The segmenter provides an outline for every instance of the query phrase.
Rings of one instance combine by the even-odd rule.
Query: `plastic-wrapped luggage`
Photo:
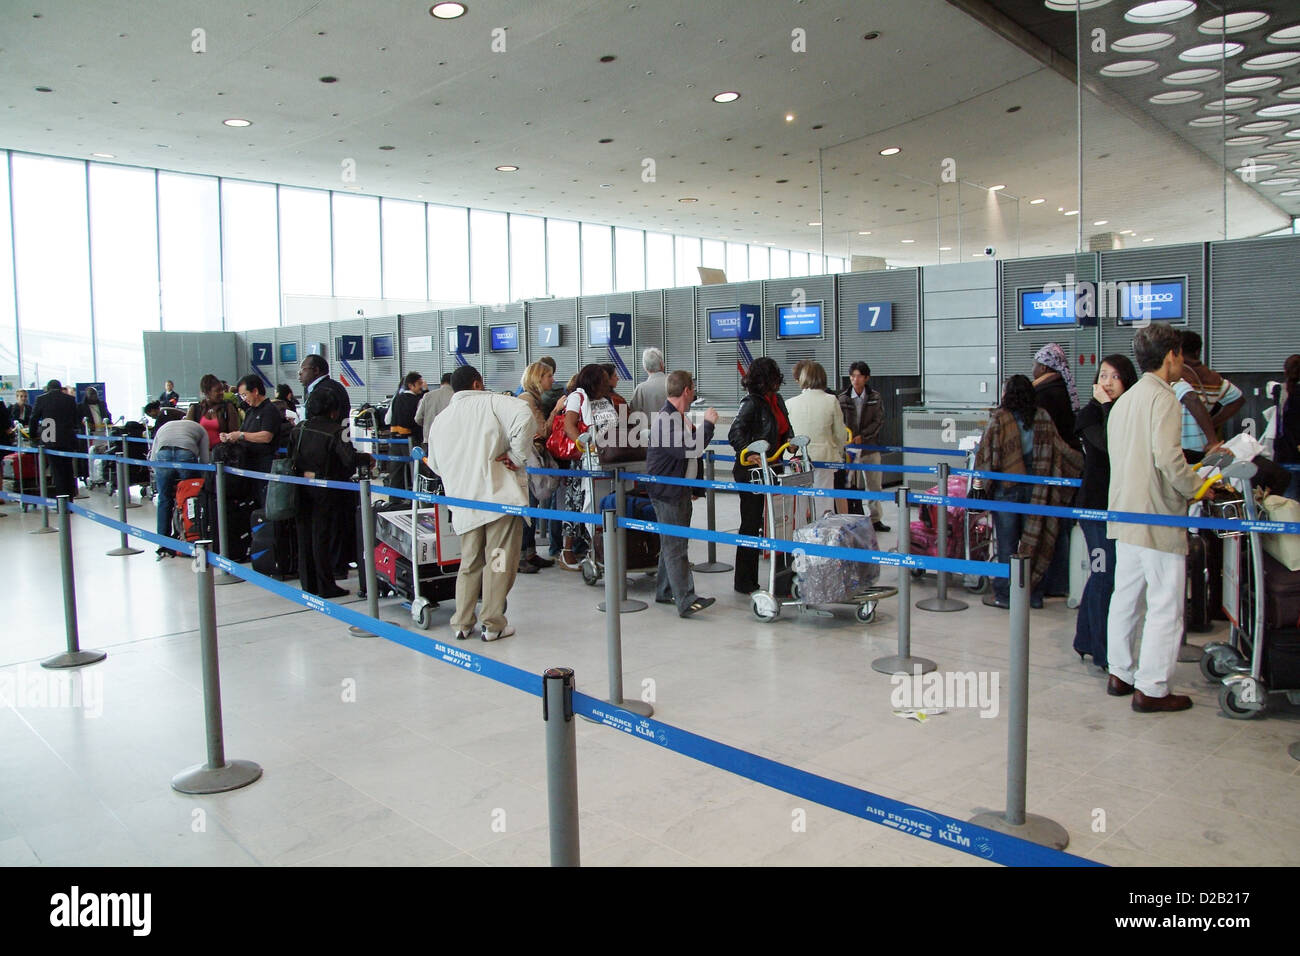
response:
[[[801,599],[808,604],[851,603],[855,595],[877,582],[880,566],[874,563],[853,561],[806,554],[796,557],[795,567]],[[793,541],[836,547],[877,550],[876,532],[869,517],[829,513],[816,520],[812,525],[795,529]]]
[[[918,507],[921,519],[910,521],[910,553],[918,555],[938,556],[937,505],[923,504]],[[964,539],[965,508],[947,505],[948,523],[947,558],[966,558],[966,545]],[[991,521],[987,513],[972,518],[971,535],[971,557],[975,560],[992,559],[992,534]],[[959,476],[949,476],[947,497],[967,498],[967,478]],[[940,490],[937,485],[927,489],[926,494],[939,494]]]

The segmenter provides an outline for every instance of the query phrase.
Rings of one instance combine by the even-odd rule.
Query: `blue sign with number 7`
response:
[[[560,324],[552,323],[545,324],[540,324],[536,327],[537,333],[537,345],[544,347],[551,347],[560,345]]]
[[[892,302],[869,302],[858,304],[858,331],[863,332],[869,332],[888,331],[892,330]]]
[[[632,342],[632,315],[623,313],[610,313],[609,318],[609,340],[607,344],[615,346],[630,346]]]

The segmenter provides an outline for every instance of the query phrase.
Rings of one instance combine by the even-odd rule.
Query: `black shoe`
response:
[[[351,593],[345,589],[335,588],[325,592],[323,592],[318,596],[328,599],[333,599],[347,596]]]
[[[663,598],[656,597],[655,602],[658,604],[669,604],[667,605],[675,604],[675,598],[671,597]]]
[[[1002,609],[1009,609],[1009,601],[997,598],[992,592],[984,595],[982,602],[985,606],[995,607]]]
[[[891,531],[891,527],[878,520],[873,522],[873,527],[875,531],[883,533]]]
[[[685,618],[693,616],[694,614],[711,606],[715,603],[715,599],[711,597],[697,597],[697,599],[688,607],[680,613],[680,617]]]
[[[537,566],[526,560],[523,560],[517,565],[517,574],[536,574],[540,571]]]
[[[1030,609],[1042,609],[1044,606],[1043,597],[1030,597]]]
[[[545,559],[535,554],[528,557],[527,561],[539,569],[552,567],[556,562],[552,560]]]

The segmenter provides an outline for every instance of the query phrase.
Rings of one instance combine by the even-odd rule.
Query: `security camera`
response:
[[[996,248],[991,246],[984,247],[984,255],[991,258],[996,256]]]

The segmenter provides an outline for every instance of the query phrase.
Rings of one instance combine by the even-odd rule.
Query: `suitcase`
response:
[[[174,537],[188,541],[211,540],[218,549],[220,540],[215,495],[207,487],[204,478],[178,480],[175,493],[176,509],[173,525]],[[231,500],[227,504],[229,559],[242,563],[248,560],[251,548],[252,527],[251,514],[257,503],[251,500]]]
[[[173,526],[173,537],[190,542],[202,540],[211,536],[208,532],[209,526],[205,499],[203,493],[205,482],[203,478],[180,479],[175,486],[175,508]]]
[[[226,519],[230,525],[227,531],[227,545],[230,551],[226,556],[232,560],[241,563],[249,561],[252,550],[252,515],[257,506],[256,501],[251,499],[233,499],[227,502],[226,511]],[[213,539],[219,551],[220,534],[216,519],[217,515],[215,496],[212,496],[209,504],[211,523],[214,532]]]
[[[1265,552],[1263,559],[1265,587],[1265,624],[1267,628],[1293,629],[1300,628],[1300,571],[1292,571]]]
[[[1300,629],[1293,627],[1267,630],[1264,650],[1263,673],[1266,686],[1271,690],[1291,690],[1300,689]]]
[[[808,604],[852,603],[856,595],[877,582],[879,575],[879,564],[802,554],[796,556],[794,569],[797,575],[800,599]],[[877,550],[877,538],[871,519],[865,516],[832,514],[824,515],[809,526],[795,529],[793,541],[836,547]]]
[[[38,454],[16,453],[5,455],[3,467],[4,478],[10,490],[18,493],[39,494]]]
[[[626,529],[626,571],[657,569],[660,549],[660,536],[656,533]],[[632,519],[656,521],[653,503],[647,496],[627,495],[625,499],[625,516]],[[602,526],[593,526],[592,536],[595,560],[602,568],[605,563]],[[600,499],[600,511],[615,507],[616,495],[612,493]]]
[[[1188,552],[1186,558],[1186,590],[1185,627],[1187,631],[1204,632],[1211,629],[1210,583],[1209,579],[1208,548],[1205,538],[1197,532],[1188,532]]]
[[[1091,572],[1091,562],[1086,540],[1081,526],[1075,521],[1070,532],[1069,553],[1069,583],[1066,607],[1073,609],[1079,607],[1086,584]]]
[[[411,562],[388,544],[379,541],[375,546],[374,557],[378,584],[381,590],[386,586],[409,600],[415,593]],[[437,564],[423,566],[418,590],[419,596],[435,603],[454,600],[457,574],[441,570]]]
[[[251,514],[251,561],[253,569],[263,574],[282,580],[297,577],[297,527],[293,521],[271,521],[266,519],[263,510],[257,509]]]

